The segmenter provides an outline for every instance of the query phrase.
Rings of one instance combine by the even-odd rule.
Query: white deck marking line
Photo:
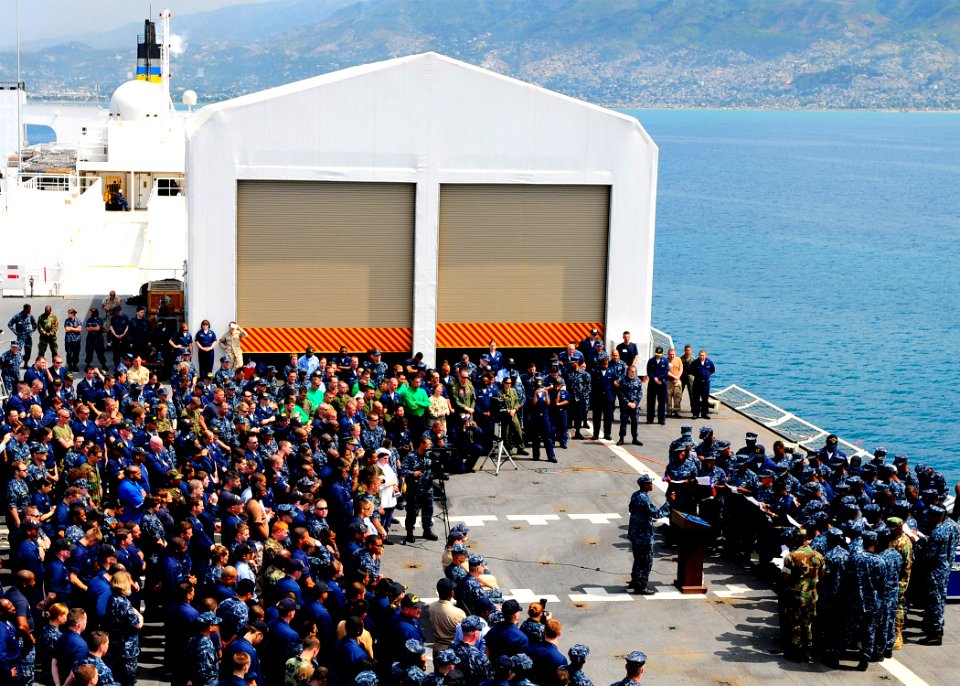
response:
[[[524,588],[511,588],[509,595],[503,596],[508,599],[512,598],[522,605],[539,601],[539,599],[545,599],[549,602],[560,603],[559,597],[555,595],[536,593],[530,589]]]
[[[573,602],[632,602],[634,597],[626,593],[608,593],[603,587],[584,587],[584,593],[578,594],[569,594],[569,599]]]
[[[595,524],[608,524],[613,519],[621,519],[621,515],[618,513],[596,513],[594,514],[568,514],[567,516],[572,520],[585,520]]]
[[[902,663],[894,658],[889,658],[884,660],[879,664],[893,676],[906,686],[929,686],[928,683],[918,676],[911,670]]]
[[[652,477],[655,487],[665,493],[667,489],[667,483],[662,481],[661,476],[645,465],[628,451],[621,447],[617,446],[612,442],[603,440],[605,441],[597,441],[604,445],[615,454],[623,460],[632,468],[639,473],[648,475]]]
[[[542,515],[507,515],[507,520],[512,521],[524,521],[533,526],[546,526],[549,521],[556,521],[560,519],[559,515],[547,514]]]
[[[485,526],[485,523],[489,521],[498,521],[498,517],[495,515],[474,515],[472,516],[467,515],[463,516],[449,516],[450,520],[464,523],[467,527],[476,527]]]
[[[684,594],[671,585],[656,586],[657,594],[648,596],[642,596],[644,600],[651,601],[682,600],[703,600],[707,598],[707,594]]]
[[[727,584],[727,591],[713,590],[709,592],[721,599],[735,599],[756,600],[775,599],[779,596],[769,589],[758,589],[732,584]]]

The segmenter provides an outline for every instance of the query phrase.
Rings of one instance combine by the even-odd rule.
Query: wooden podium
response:
[[[708,590],[703,581],[703,563],[706,534],[711,530],[709,523],[693,515],[673,510],[671,514],[671,523],[678,531],[678,574],[674,584],[683,594],[705,594]]]

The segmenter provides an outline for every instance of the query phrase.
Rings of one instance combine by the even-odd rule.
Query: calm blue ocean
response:
[[[876,444],[938,466],[952,482],[960,479],[960,425],[955,418],[960,401],[960,366],[955,348],[960,325],[960,114],[736,111],[633,111],[660,149],[653,315],[655,326],[672,334],[676,344],[707,348],[718,367],[716,387],[737,384],[871,451]]]

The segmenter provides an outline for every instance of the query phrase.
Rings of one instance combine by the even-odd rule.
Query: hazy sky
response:
[[[152,7],[153,19],[164,8],[172,10],[174,16],[213,9],[224,6],[262,2],[267,0],[151,0],[19,0],[20,10],[20,30],[21,42],[39,38],[69,36],[89,31],[100,31],[115,28],[131,22],[141,22],[149,16]],[[14,46],[16,38],[16,26],[15,17],[17,0],[0,0],[0,46]]]

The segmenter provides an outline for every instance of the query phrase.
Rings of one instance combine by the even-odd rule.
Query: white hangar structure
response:
[[[334,72],[205,107],[188,122],[186,161],[189,230],[186,287],[191,328],[207,317],[220,332],[234,319],[249,332],[243,347],[250,352],[296,352],[309,345],[328,352],[345,345],[352,351],[421,352],[432,362],[438,349],[485,348],[492,337],[503,348],[558,348],[598,327],[609,344],[628,329],[644,355],[650,331],[658,149],[636,119],[430,52]]]

